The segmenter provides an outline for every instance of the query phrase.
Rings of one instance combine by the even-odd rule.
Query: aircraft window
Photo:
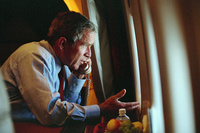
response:
[[[140,112],[141,120],[144,116],[153,117],[153,121],[160,121],[155,125],[155,129],[159,129],[159,131],[164,131],[163,107],[162,104],[162,96],[159,67],[157,52],[154,34],[151,18],[149,11],[148,6],[146,1],[124,0],[125,13],[127,18],[127,27],[129,34],[130,46],[132,50],[134,75],[136,86],[135,85],[136,91],[136,96],[137,100],[141,102]]]
[[[163,107],[163,117],[165,121],[163,124],[166,132],[195,132],[194,122],[193,103],[192,98],[193,100],[189,65],[188,56],[186,44],[188,38],[183,34],[189,32],[184,30],[185,25],[183,18],[189,21],[184,11],[187,10],[188,13],[191,7],[189,8],[190,4],[182,3],[182,1],[175,1],[171,0],[169,1],[158,1],[154,3],[142,1],[141,3],[145,4],[149,4],[151,8],[152,22],[153,23],[156,40],[156,44],[158,53],[160,73],[160,77],[162,90],[162,98],[160,95],[162,101]],[[161,130],[156,125],[158,120],[156,112],[160,110],[156,106],[152,100],[152,102],[152,127],[155,132]],[[156,91],[152,90],[152,94],[156,94]],[[193,43],[189,43],[190,46]],[[151,96],[155,98],[157,96]],[[187,125],[189,126],[184,126],[181,125]],[[189,125],[188,121],[190,121]]]
[[[187,6],[181,3],[183,1],[159,1],[133,0],[129,0],[129,9],[132,14],[134,24],[137,46],[139,65],[141,86],[142,114],[145,115],[144,112],[147,111],[147,115],[151,116],[150,120],[152,132],[195,132],[193,106],[192,91],[188,57],[186,44],[187,36],[183,35],[189,31],[184,31],[185,26],[184,19],[187,20],[187,16],[183,15],[185,8],[189,11]],[[144,106],[147,100],[150,104],[149,109],[145,110]],[[190,120],[189,126],[184,127],[181,125],[187,125]],[[184,119],[188,121],[179,121]],[[146,62],[142,60],[146,60]]]
[[[131,54],[132,62],[133,72],[135,83],[136,100],[140,102],[141,104],[141,88],[140,71],[139,65],[138,50],[136,38],[134,25],[133,18],[131,11],[128,4],[128,1],[125,0],[124,3],[125,8],[125,12],[127,24],[127,29],[128,35],[127,33],[129,40],[129,42],[130,46],[129,44]],[[139,111],[141,111],[141,105],[140,103]]]
[[[141,13],[142,18],[143,22],[143,26],[145,43],[146,50],[147,56],[148,71],[149,85],[151,92],[149,91],[151,95],[151,110],[150,108],[151,116],[151,123],[155,123],[157,124],[153,124],[152,127],[151,127],[154,132],[164,132],[164,123],[163,108],[162,91],[160,77],[160,73],[159,66],[157,49],[156,44],[155,35],[151,18],[151,16],[148,3],[147,1],[140,1]],[[159,120],[159,124],[158,122]]]

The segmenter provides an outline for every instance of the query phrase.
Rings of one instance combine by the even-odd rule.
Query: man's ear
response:
[[[67,42],[67,39],[64,37],[60,37],[59,40],[59,47],[62,51],[63,50]]]

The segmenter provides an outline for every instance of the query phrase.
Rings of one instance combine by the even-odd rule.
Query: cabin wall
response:
[[[148,1],[152,17],[153,27],[154,29],[159,61],[159,65],[161,80],[162,93],[163,105],[163,109],[165,125],[165,132],[170,132],[174,133],[183,132],[189,132],[194,133],[199,131],[199,112],[199,103],[197,99],[197,95],[199,95],[199,91],[195,88],[199,88],[198,82],[199,82],[199,51],[199,39],[196,38],[196,35],[199,35],[199,26],[195,25],[199,22],[199,12],[197,11],[199,8],[199,2],[195,1],[185,2],[187,1],[171,1],[173,0],[166,1],[162,1],[157,0],[153,1]],[[192,49],[196,49],[192,53]]]
[[[46,0],[30,0],[26,1],[22,0],[17,1],[17,2],[13,0],[2,0],[0,6],[1,11],[0,14],[1,21],[0,22],[0,58],[1,56],[0,63],[1,66],[10,55],[13,52],[20,46],[25,43],[33,41],[39,41],[46,38],[46,36],[47,32],[52,20],[57,13],[61,11],[67,11],[68,9],[65,3],[61,0],[52,1]]]
[[[200,109],[198,97],[200,95],[199,84],[200,79],[199,76],[199,46],[199,22],[200,15],[199,11],[200,3],[194,0],[189,2],[179,0],[175,1],[171,0],[167,1],[155,0],[124,0],[127,19],[127,30],[129,31],[130,41],[130,49],[132,49],[134,75],[136,94],[136,98],[141,101],[141,112],[144,116],[146,112],[149,117],[150,131],[153,132],[169,132],[173,133],[186,132],[199,132],[199,116]]]

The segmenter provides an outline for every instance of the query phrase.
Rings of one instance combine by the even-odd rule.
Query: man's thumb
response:
[[[121,98],[125,95],[126,91],[126,89],[124,89],[115,95],[116,99],[120,99]]]

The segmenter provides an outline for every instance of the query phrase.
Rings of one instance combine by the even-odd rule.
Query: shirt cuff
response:
[[[98,105],[92,105],[88,106],[83,106],[83,107],[85,110],[86,119],[90,119],[99,118],[100,116],[100,109]]]
[[[68,80],[70,88],[68,89],[72,92],[76,92],[77,93],[78,92],[79,93],[83,86],[86,80],[87,79],[79,79],[73,74],[71,74]]]

